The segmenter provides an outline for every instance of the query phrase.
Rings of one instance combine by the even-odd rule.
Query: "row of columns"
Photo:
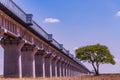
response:
[[[72,76],[76,76],[80,75],[80,73],[79,69],[76,68],[71,65],[64,59],[48,51],[45,51],[44,48],[39,49],[33,45],[28,45],[24,44],[27,43],[23,40],[19,38],[15,39],[9,38],[2,38],[1,40],[1,44],[4,49],[4,77],[59,77]]]

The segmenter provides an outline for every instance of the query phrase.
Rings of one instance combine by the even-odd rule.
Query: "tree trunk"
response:
[[[93,61],[92,64],[92,65],[94,69],[96,77],[97,76],[99,75],[99,64],[96,63],[96,67]]]
[[[96,75],[99,75],[99,63],[96,63],[97,71]]]

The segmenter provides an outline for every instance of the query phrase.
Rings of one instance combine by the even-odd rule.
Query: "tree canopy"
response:
[[[90,45],[76,49],[76,57],[80,59],[82,61],[84,61],[92,64],[93,67],[96,75],[99,75],[99,65],[102,64],[106,63],[115,64],[115,62],[113,58],[114,58],[112,54],[110,52],[108,48],[109,47],[107,47],[104,45],[97,44],[95,45]]]

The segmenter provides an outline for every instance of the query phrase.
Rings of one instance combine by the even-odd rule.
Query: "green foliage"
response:
[[[111,54],[107,47],[103,45],[97,44],[95,45],[91,45],[83,47],[76,49],[76,57],[80,59],[81,61],[85,61],[86,63],[86,61],[92,64],[93,68],[94,68],[95,72],[98,71],[99,71],[99,65],[101,64],[108,63],[115,64],[115,62],[113,58],[114,58]],[[100,72],[95,73],[97,74]]]

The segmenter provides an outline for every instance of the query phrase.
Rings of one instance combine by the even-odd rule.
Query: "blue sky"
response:
[[[33,19],[46,31],[53,34],[54,39],[56,39],[59,43],[64,44],[64,47],[69,50],[70,50],[71,53],[74,54],[74,50],[79,47],[100,43],[100,44],[108,46],[112,54],[113,55],[114,55],[116,61],[116,65],[101,65],[101,73],[120,73],[120,48],[120,36],[119,38],[120,30],[120,0],[13,0],[16,4],[20,6],[26,13],[31,13],[34,15]],[[91,70],[92,70],[91,66],[88,64],[84,64]],[[1,62],[3,57],[1,55]],[[1,66],[3,63],[0,64]],[[2,69],[1,72],[2,74]]]

